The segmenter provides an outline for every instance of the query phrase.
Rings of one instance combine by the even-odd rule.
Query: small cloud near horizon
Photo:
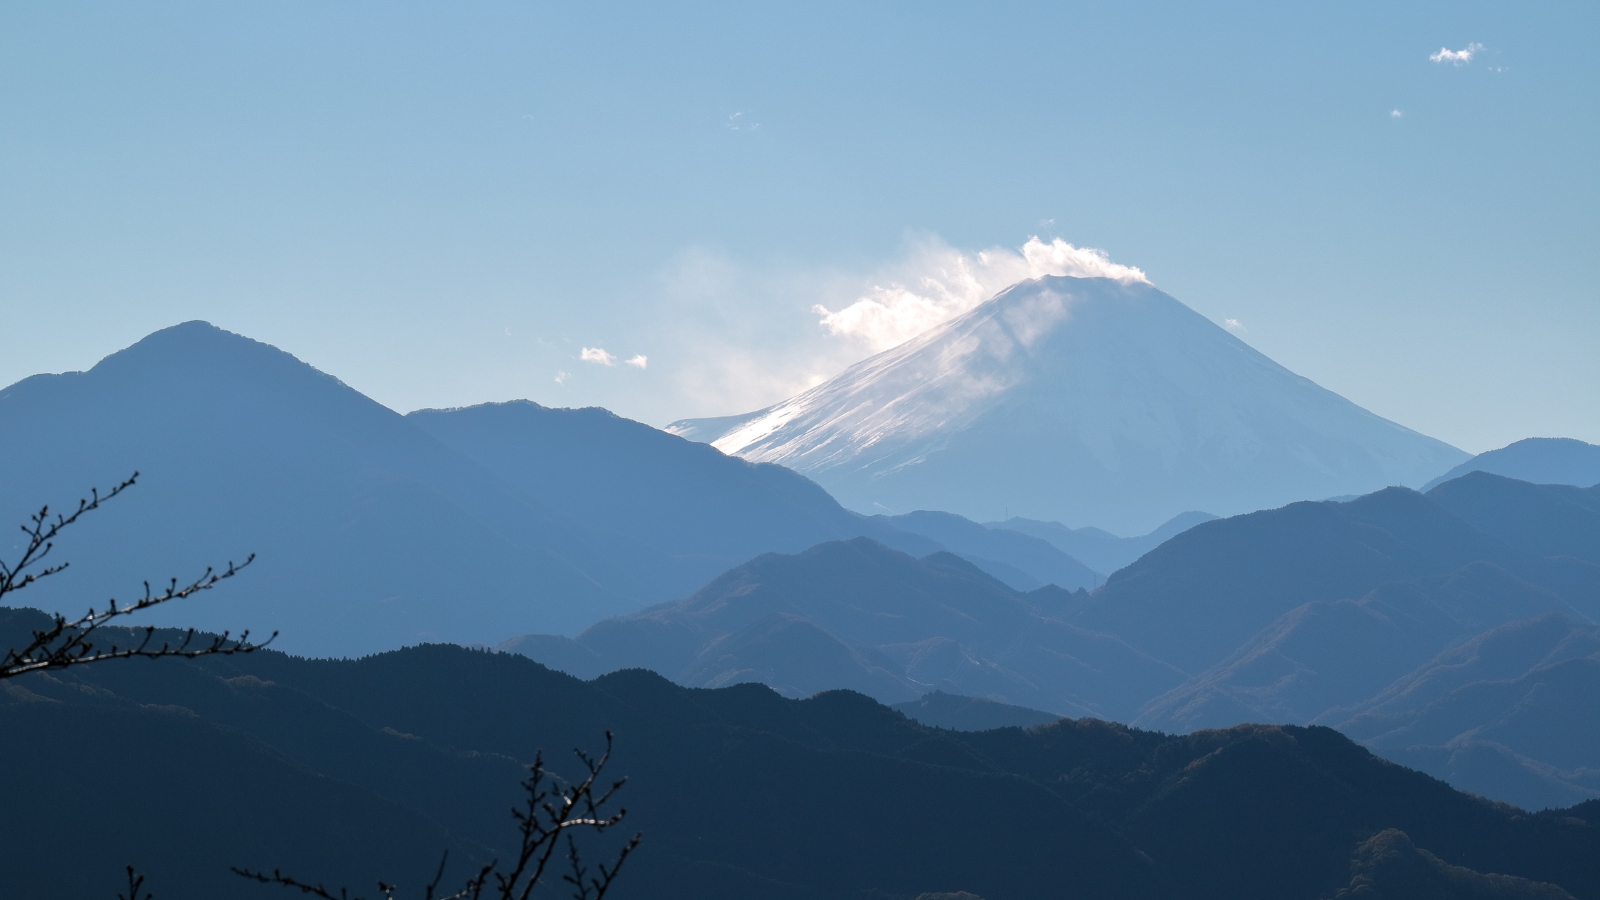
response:
[[[642,354],[638,354],[633,357],[625,361],[625,364],[643,370],[647,368],[648,358]]]
[[[617,361],[614,355],[600,348],[583,347],[579,357],[581,361],[590,362],[610,367],[615,366]]]
[[[1475,55],[1485,47],[1482,43],[1472,42],[1461,50],[1453,51],[1443,46],[1439,51],[1429,56],[1429,60],[1437,64],[1449,63],[1458,66],[1471,62]]]
[[[1238,318],[1224,318],[1223,326],[1226,330],[1237,335],[1248,333],[1248,329]]]
[[[558,370],[554,378],[555,383],[559,385],[564,385],[570,374],[564,371]]]

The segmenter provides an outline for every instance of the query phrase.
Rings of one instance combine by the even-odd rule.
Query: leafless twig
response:
[[[194,657],[252,652],[269,643],[277,634],[258,644],[250,643],[248,630],[233,639],[227,631],[196,644],[197,630],[189,629],[181,641],[152,646],[156,630],[154,625],[135,630],[128,646],[110,645],[108,650],[97,646],[91,639],[97,629],[123,617],[207,590],[251,564],[254,554],[238,565],[230,561],[226,569],[219,572],[209,567],[201,577],[181,586],[174,577],[163,591],[153,591],[148,581],[144,583],[144,595],[133,603],[119,606],[113,598],[105,610],[90,609],[85,615],[70,621],[57,612],[50,628],[34,631],[31,642],[21,648],[9,648],[0,662],[0,680],[31,672],[122,658]],[[21,556],[13,565],[0,560],[0,597],[19,591],[41,579],[62,572],[69,564],[45,565],[59,532],[135,484],[138,472],[102,496],[94,489],[89,499],[81,499],[76,510],[67,515],[58,514],[52,519],[47,505],[21,527],[29,539]]]
[[[126,868],[128,879],[128,891],[126,895],[118,893],[118,900],[153,900],[153,894],[147,891],[141,899],[139,893],[145,879],[143,875],[136,872],[134,866],[130,864]]]
[[[554,851],[565,842],[571,872],[562,878],[573,886],[574,900],[603,900],[626,859],[642,839],[637,833],[622,848],[610,866],[598,863],[596,876],[584,865],[573,833],[580,828],[600,833],[622,822],[627,809],[606,813],[605,807],[626,782],[626,777],[604,786],[601,775],[612,754],[612,733],[606,732],[606,751],[597,760],[580,750],[573,751],[587,770],[583,781],[558,789],[539,752],[529,768],[531,774],[521,783],[526,794],[523,803],[511,811],[520,832],[520,847],[514,863],[502,872],[497,861],[489,863],[468,879],[457,893],[442,897],[435,894],[447,857],[441,861],[438,873],[426,888],[423,900],[482,900],[486,887],[494,900],[527,900],[535,887],[543,880]],[[233,867],[234,873],[251,880],[293,888],[323,900],[354,900],[343,887],[336,894],[320,884],[299,881],[276,870],[270,874]],[[392,899],[396,887],[379,881],[378,888],[383,897]]]

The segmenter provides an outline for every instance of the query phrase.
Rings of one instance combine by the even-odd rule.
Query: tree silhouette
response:
[[[454,894],[437,895],[449,854],[445,852],[433,881],[425,887],[422,900],[526,900],[550,872],[555,855],[564,845],[567,870],[562,876],[576,900],[604,900],[621,867],[642,838],[638,833],[627,841],[609,866],[601,862],[591,870],[583,861],[574,835],[580,831],[601,833],[621,823],[627,812],[623,807],[611,813],[605,809],[627,780],[619,779],[602,788],[601,776],[612,754],[612,733],[607,731],[605,752],[597,759],[579,750],[573,751],[586,770],[586,778],[565,786],[545,765],[540,750],[522,784],[526,795],[521,806],[511,810],[520,832],[520,846],[514,862],[504,868],[494,860],[467,879]],[[208,568],[202,576],[181,586],[175,577],[159,592],[145,581],[143,597],[122,606],[113,598],[104,610],[91,609],[73,621],[56,612],[49,628],[33,631],[31,642],[20,648],[9,648],[0,661],[0,679],[116,659],[192,658],[253,652],[269,644],[278,634],[261,643],[250,643],[248,630],[233,639],[228,632],[195,640],[199,633],[192,628],[175,644],[167,640],[154,647],[155,626],[132,629],[133,640],[127,645],[96,643],[96,631],[110,623],[162,604],[192,596],[234,576],[256,559],[253,553],[240,564],[230,561],[223,571]],[[22,528],[28,539],[16,562],[0,561],[0,600],[66,568],[69,563],[47,563],[59,533],[136,483],[138,471],[102,496],[95,488],[71,513],[51,515],[49,506],[42,507]],[[234,873],[250,880],[287,887],[324,900],[355,900],[344,887],[336,894],[319,883],[305,882],[275,869],[271,874],[230,866]],[[119,900],[154,900],[143,886],[146,877],[129,864],[127,894],[118,894]],[[376,888],[383,897],[392,900],[398,887],[379,881]]]
[[[248,653],[268,644],[277,634],[258,644],[250,643],[248,630],[233,639],[227,631],[196,643],[197,631],[190,628],[181,641],[153,646],[156,630],[154,626],[133,629],[134,640],[126,645],[95,643],[96,631],[109,623],[162,604],[192,596],[234,576],[254,560],[254,553],[237,565],[230,561],[222,572],[209,567],[202,576],[181,586],[176,578],[170,579],[165,589],[156,592],[146,580],[142,597],[122,606],[112,598],[104,610],[91,609],[73,621],[56,612],[51,627],[34,631],[31,642],[20,648],[9,648],[0,662],[0,680],[28,673],[123,658],[194,657]],[[69,563],[47,564],[59,533],[136,483],[138,471],[103,496],[95,489],[69,514],[52,516],[47,505],[21,526],[28,539],[20,557],[12,564],[0,559],[0,604],[7,596],[68,568]]]
[[[544,764],[542,750],[529,767],[530,774],[522,783],[525,795],[522,805],[511,810],[520,831],[520,846],[514,860],[504,868],[494,860],[466,879],[462,887],[449,895],[436,894],[448,859],[447,851],[432,882],[423,889],[423,900],[525,900],[550,872],[555,854],[565,845],[566,870],[561,879],[570,885],[574,900],[602,900],[611,887],[623,863],[643,838],[638,832],[627,841],[609,866],[601,862],[592,873],[583,861],[574,834],[577,830],[601,833],[621,823],[627,812],[624,807],[607,813],[606,806],[627,781],[624,777],[603,788],[602,773],[611,756],[613,736],[607,731],[605,751],[597,760],[580,750],[573,750],[587,772],[584,780],[560,788]],[[323,900],[362,900],[341,887],[336,894],[321,884],[302,881],[275,870],[270,874],[235,867],[231,870],[247,879],[292,888]],[[376,889],[385,898],[393,899],[399,887],[379,881]]]

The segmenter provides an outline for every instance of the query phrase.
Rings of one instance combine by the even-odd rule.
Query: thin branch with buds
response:
[[[128,879],[128,891],[126,895],[118,893],[118,900],[153,900],[153,894],[147,891],[141,899],[139,894],[145,880],[145,876],[136,872],[134,866],[130,864],[126,868]]]
[[[277,633],[262,643],[250,643],[248,630],[233,639],[227,631],[196,644],[197,631],[190,628],[180,642],[154,645],[155,626],[134,629],[130,645],[104,649],[91,640],[96,630],[126,616],[207,590],[238,573],[256,559],[253,553],[241,564],[230,562],[223,572],[208,567],[203,576],[181,586],[175,577],[161,592],[153,591],[149,582],[144,583],[144,596],[130,604],[120,606],[114,598],[103,611],[89,610],[85,615],[70,621],[60,614],[54,614],[51,627],[33,631],[32,641],[21,648],[9,648],[0,662],[0,680],[32,672],[123,658],[197,657],[251,652],[270,643]],[[12,565],[0,560],[0,597],[19,591],[40,580],[65,570],[69,564],[45,565],[59,532],[136,483],[138,472],[102,496],[94,489],[89,499],[81,499],[75,512],[51,518],[48,505],[32,516],[22,529],[29,539],[21,557]]]
[[[522,783],[526,796],[523,804],[511,811],[519,826],[520,847],[515,861],[506,872],[500,871],[498,861],[490,863],[468,879],[457,893],[442,897],[435,894],[446,861],[442,858],[438,874],[426,888],[423,900],[482,900],[487,887],[493,900],[527,900],[536,886],[543,880],[554,851],[565,842],[571,872],[562,879],[572,885],[574,900],[603,900],[626,859],[638,845],[642,836],[636,833],[622,848],[611,865],[597,864],[598,875],[592,875],[582,861],[573,832],[580,828],[600,833],[620,823],[626,815],[626,808],[608,814],[604,808],[627,781],[621,778],[602,790],[601,774],[612,754],[612,733],[607,731],[605,753],[597,760],[580,750],[574,751],[588,773],[584,781],[557,790],[539,752],[529,768],[530,774]],[[336,894],[320,884],[299,881],[276,870],[270,874],[233,867],[234,873],[251,880],[288,887],[323,900],[354,900],[343,887]],[[380,881],[377,888],[383,897],[392,900],[396,887]]]

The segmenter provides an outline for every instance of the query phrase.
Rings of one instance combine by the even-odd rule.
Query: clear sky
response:
[[[837,313],[862,296],[964,305],[942,294],[962,264],[990,279],[1011,271],[1029,237],[1100,249],[1287,366],[1381,414],[1475,452],[1535,434],[1600,440],[1600,3],[720,3],[26,2],[0,4],[0,385],[36,372],[78,369],[158,328],[197,317],[282,347],[399,411],[525,397],[550,405],[600,405],[657,425],[682,416],[738,413],[776,401],[868,353],[881,336],[829,332],[815,306]]]

